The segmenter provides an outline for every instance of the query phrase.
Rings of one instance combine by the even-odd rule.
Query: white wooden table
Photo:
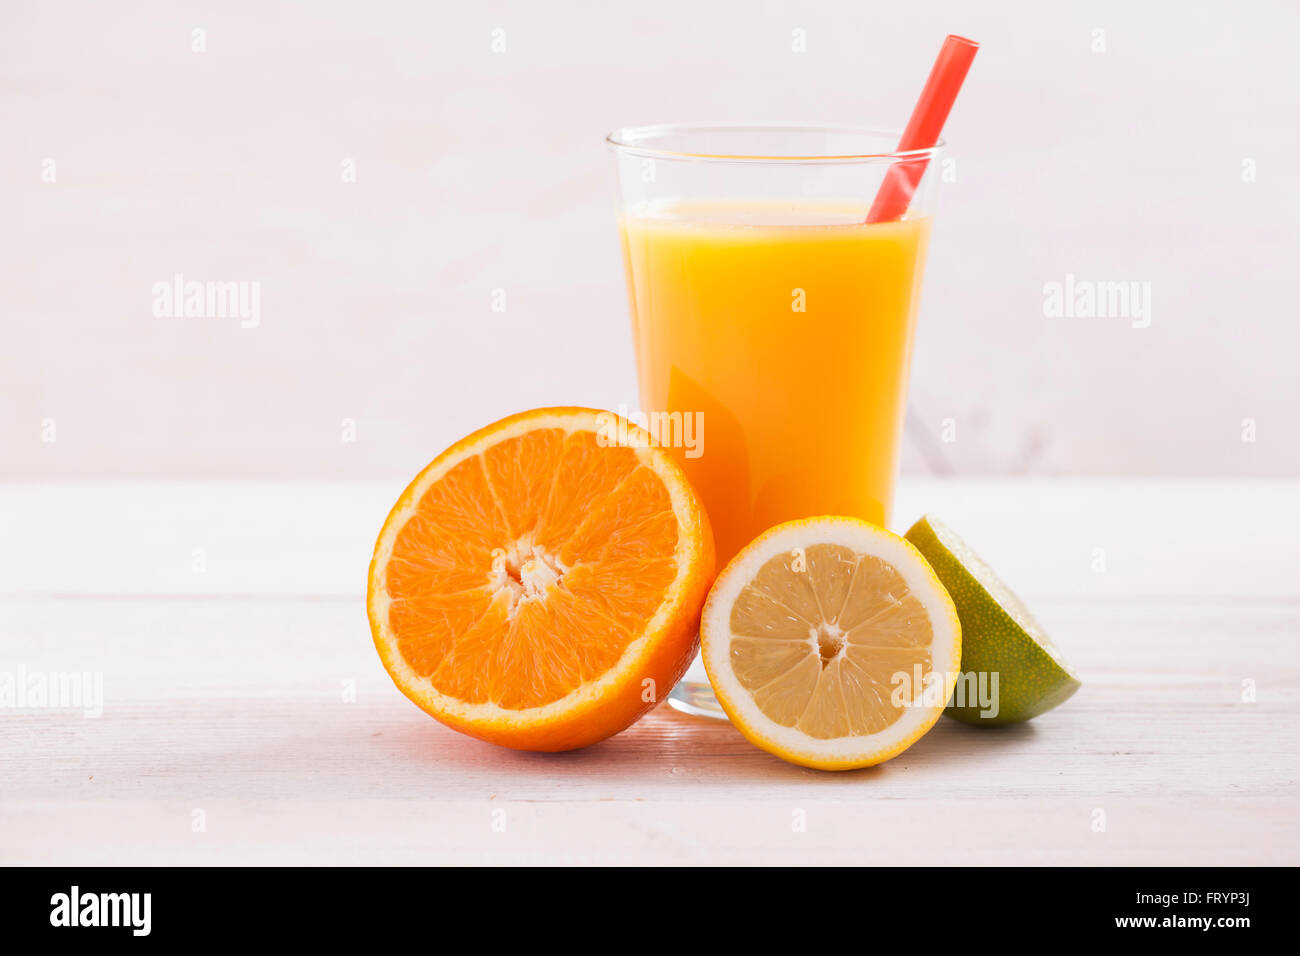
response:
[[[373,537],[401,483],[0,484],[0,674],[102,673],[103,715],[48,707],[0,708],[0,864],[469,863],[1015,863],[1252,864],[1300,862],[1300,576],[1296,554],[1300,482],[904,480],[897,511],[900,526],[929,509],[955,526],[1026,597],[1083,677],[1083,688],[1065,706],[1026,725],[991,731],[944,721],[905,754],[869,771],[831,775],[787,765],[749,746],[730,725],[683,717],[663,707],[623,734],[585,751],[557,756],[514,753],[456,735],[417,711],[392,687],[371,645],[364,612],[364,580]]]

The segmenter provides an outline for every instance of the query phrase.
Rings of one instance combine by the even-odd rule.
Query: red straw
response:
[[[898,145],[898,152],[929,149],[938,142],[942,129],[979,46],[975,41],[949,34],[943,45]],[[901,160],[890,167],[866,219],[868,223],[891,221],[900,217],[907,211],[914,192],[928,165],[928,158],[913,160]]]

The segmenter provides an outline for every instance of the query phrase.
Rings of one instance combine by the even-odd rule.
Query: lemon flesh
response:
[[[815,544],[796,554],[782,553],[768,560],[741,592],[731,614],[731,657],[733,672],[766,716],[778,723],[819,739],[878,733],[902,716],[904,704],[890,702],[891,677],[896,674],[930,673],[933,630],[924,607],[894,568],[877,557],[834,544]]]
[[[776,525],[745,547],[720,574],[706,603],[701,629],[703,660],[720,705],[739,730],[754,744],[793,763],[832,771],[872,766],[900,753],[932,727],[950,697],[960,658],[960,631],[956,610],[935,574],[918,551],[902,538],[861,520],[840,516],[819,516]]]

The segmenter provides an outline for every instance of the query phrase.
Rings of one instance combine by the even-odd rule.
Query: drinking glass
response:
[[[678,459],[703,501],[714,531],[719,569],[760,532],[783,521],[823,514],[852,515],[883,526],[888,522],[896,478],[915,320],[931,222],[935,157],[942,147],[894,153],[899,132],[846,126],[709,124],[622,128],[607,136],[617,163],[620,192],[619,219],[640,388],[641,422]],[[889,167],[919,163],[924,170],[906,215],[892,222],[866,223],[867,213]],[[699,715],[722,716],[698,659],[669,698],[674,707]]]

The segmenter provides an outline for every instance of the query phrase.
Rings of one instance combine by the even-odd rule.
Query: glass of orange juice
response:
[[[889,521],[900,448],[913,332],[931,220],[935,155],[942,147],[894,153],[899,132],[855,127],[711,124],[620,129],[607,137],[617,160],[622,199],[619,218],[640,386],[641,416],[656,442],[670,448],[702,497],[714,530],[720,568],[765,529],[786,520],[824,514],[853,515],[881,525]],[[902,163],[925,168],[906,214],[896,221],[867,224],[867,213],[889,167]],[[689,712],[721,716],[699,662],[672,693],[672,705]]]

